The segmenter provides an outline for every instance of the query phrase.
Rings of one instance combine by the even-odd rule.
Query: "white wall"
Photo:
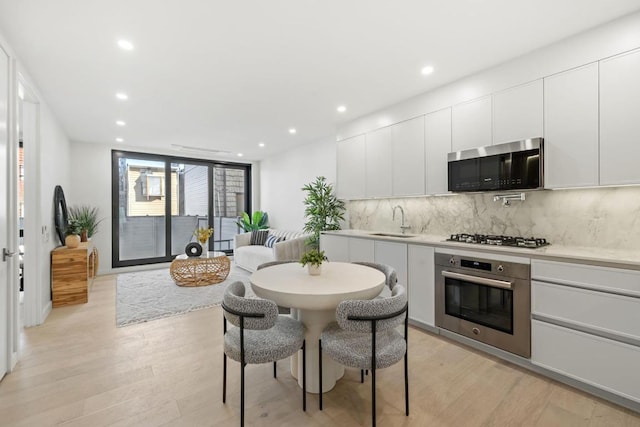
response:
[[[51,299],[50,290],[51,271],[50,254],[51,250],[60,245],[55,232],[55,225],[54,214],[55,210],[54,199],[54,190],[56,185],[61,185],[65,192],[69,191],[71,184],[71,180],[77,177],[70,161],[69,148],[70,144],[67,136],[46,104],[40,99],[39,109],[40,123],[40,142],[39,146],[40,180],[40,209],[41,229],[32,231],[42,235],[42,225],[47,227],[46,234],[40,247],[41,273],[41,297],[43,314],[42,322],[48,312]]]
[[[271,227],[289,230],[301,230],[305,223],[303,202],[305,195],[301,187],[314,180],[318,176],[325,176],[329,182],[335,185],[336,179],[336,148],[335,137],[331,136],[312,143],[267,158],[260,163],[260,209],[268,213]]]
[[[460,80],[453,83],[384,108],[378,111],[338,126],[338,140],[344,139],[454,105],[528,82],[640,47],[640,13],[636,13],[527,54],[508,62]]]

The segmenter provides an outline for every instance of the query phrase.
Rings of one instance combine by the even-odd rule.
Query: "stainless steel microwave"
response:
[[[530,139],[454,152],[448,154],[448,190],[454,192],[469,192],[536,189],[543,187],[543,139],[538,137]]]

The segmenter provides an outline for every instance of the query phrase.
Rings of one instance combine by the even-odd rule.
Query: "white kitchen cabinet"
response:
[[[598,102],[598,64],[594,63],[585,66],[544,78],[544,115],[545,119],[544,154],[545,188],[594,186],[599,184],[598,166],[599,160],[598,145],[599,141],[598,126],[599,107]]]
[[[492,97],[488,96],[471,101],[453,106],[452,111],[452,151],[457,151],[485,146],[492,145]]]
[[[550,370],[640,403],[640,369],[638,369],[640,358],[640,347],[634,346],[578,331],[539,321],[532,320],[532,363]]]
[[[353,262],[359,261],[360,262],[374,262],[375,257],[374,254],[374,241],[370,239],[366,239],[350,237],[348,240],[349,244],[348,252],[349,256],[348,261]]]
[[[448,192],[448,162],[447,157],[448,153],[452,151],[451,144],[451,108],[447,108],[442,110],[425,115],[425,128],[424,132],[425,136],[426,176],[426,194],[442,194]]]
[[[396,271],[399,285],[400,284],[406,287],[408,282],[407,263],[407,244],[387,241],[380,241],[376,240],[374,248],[375,250],[374,262],[384,264],[394,267]]]
[[[632,184],[640,183],[640,169],[637,164],[640,157],[640,145],[637,140],[640,133],[640,121],[637,116],[640,109],[640,50],[636,50],[629,53],[617,56],[601,61],[600,68],[600,185]]]
[[[425,158],[424,115],[416,118],[399,123],[390,127],[391,131],[392,149],[392,192],[393,196],[404,196],[425,195]]]
[[[325,252],[325,256],[331,261],[338,262],[349,262],[349,241],[348,237],[338,236],[340,235],[321,234],[320,239],[320,249]]]
[[[533,259],[531,264],[532,282],[532,363],[640,403],[640,370],[637,365],[640,358],[640,271]]]
[[[353,137],[337,142],[337,178],[336,195],[342,199],[359,199],[365,197],[365,134]]]
[[[408,244],[408,286],[409,312],[409,318],[426,325],[435,326],[435,289],[434,284],[435,280],[434,275],[434,248],[429,246]]]
[[[493,94],[493,144],[510,142],[543,136],[543,81],[541,79]]]
[[[391,132],[390,126],[366,134],[365,167],[365,193],[366,197],[387,197],[392,195],[392,155]]]

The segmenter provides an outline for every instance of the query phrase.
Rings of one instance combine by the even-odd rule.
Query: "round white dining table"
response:
[[[382,290],[385,283],[385,275],[377,269],[357,264],[337,262],[324,262],[320,275],[314,276],[308,274],[307,269],[298,263],[289,263],[276,265],[261,269],[251,275],[250,280],[253,291],[259,297],[272,300],[280,306],[292,308],[291,315],[305,325],[307,380],[307,392],[319,393],[318,373],[319,374],[318,342],[323,329],[330,323],[335,321],[335,310],[341,301],[353,299],[374,299]],[[331,390],[344,373],[344,367],[338,364],[329,357],[323,357],[323,392]],[[302,358],[294,356],[291,362],[291,372],[302,387]]]

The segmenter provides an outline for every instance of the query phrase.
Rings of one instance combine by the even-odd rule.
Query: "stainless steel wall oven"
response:
[[[507,262],[441,253],[435,253],[435,268],[435,320],[437,326],[518,355],[529,358],[531,353],[530,290],[530,264]]]

